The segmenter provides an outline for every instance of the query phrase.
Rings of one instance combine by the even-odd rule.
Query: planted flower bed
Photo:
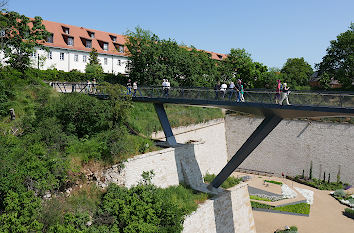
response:
[[[352,195],[346,194],[344,190],[343,189],[339,189],[334,192],[331,192],[331,195],[339,201],[339,202],[352,208],[354,208],[354,195]]]
[[[306,203],[300,203],[292,205],[281,206],[277,207],[270,205],[265,204],[252,201],[251,200],[251,205],[253,209],[259,209],[274,210],[287,213],[294,213],[306,215],[309,215],[310,211],[310,205]]]
[[[333,190],[342,189],[345,187],[351,187],[348,183],[336,182],[328,182],[314,178],[310,179],[308,179],[299,175],[298,175],[294,177],[288,176],[286,176],[287,179],[295,181],[299,183],[313,187],[317,189],[324,190]]]

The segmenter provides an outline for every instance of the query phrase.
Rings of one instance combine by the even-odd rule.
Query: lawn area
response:
[[[251,201],[251,204],[252,208],[258,208],[265,209],[276,210],[286,212],[296,213],[303,214],[307,214],[307,216],[310,212],[310,205],[306,203],[301,203],[293,205],[288,205],[284,206],[276,207],[269,205],[261,203],[255,202],[256,201]]]
[[[225,189],[226,189],[230,188],[242,182],[242,180],[241,178],[229,177],[222,183],[221,187]],[[204,177],[204,181],[207,183],[213,182],[211,181],[217,176],[214,174],[206,174]]]

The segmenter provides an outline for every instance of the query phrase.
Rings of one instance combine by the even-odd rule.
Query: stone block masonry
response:
[[[340,175],[343,182],[354,184],[354,125],[341,123],[312,122],[299,120],[283,120],[254,151],[250,155],[240,166],[242,168],[252,169],[262,171],[274,172],[279,177],[283,171],[285,175],[301,175],[304,168],[305,176],[309,176],[310,163],[313,161],[313,177],[323,179],[323,173],[326,172],[326,180],[327,182],[329,172],[331,176],[331,181],[336,181],[339,167],[340,165]],[[228,115],[225,119],[226,136],[228,155],[228,159],[230,159],[262,121],[262,119]]]

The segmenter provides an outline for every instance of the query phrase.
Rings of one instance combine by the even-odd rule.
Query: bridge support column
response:
[[[159,119],[161,125],[163,129],[166,139],[167,143],[171,146],[177,145],[177,143],[172,131],[167,115],[164,108],[163,104],[158,103],[154,103],[154,107]]]
[[[281,122],[282,118],[275,115],[271,115],[266,117],[252,134],[236,153],[232,158],[215,178],[208,187],[210,189],[214,188],[218,188],[232,173],[249,155],[267,136],[277,125]]]

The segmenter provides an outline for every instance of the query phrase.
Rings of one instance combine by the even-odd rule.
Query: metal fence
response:
[[[157,98],[193,99],[215,101],[224,101],[237,102],[237,92],[233,90],[226,90],[225,92],[206,88],[171,88],[167,90],[160,87],[139,87],[135,93],[132,89],[122,91],[121,95],[130,95],[134,97]],[[354,108],[354,93],[346,92],[303,91],[291,91],[288,97],[290,104],[294,105],[309,106],[326,106],[337,107]],[[97,84],[77,83],[70,83],[50,82],[49,85],[50,85],[59,92],[66,93],[71,93],[75,92],[96,95],[104,95],[104,87]],[[276,104],[275,100],[276,92],[267,90],[246,90],[243,95],[245,102],[259,103]]]

